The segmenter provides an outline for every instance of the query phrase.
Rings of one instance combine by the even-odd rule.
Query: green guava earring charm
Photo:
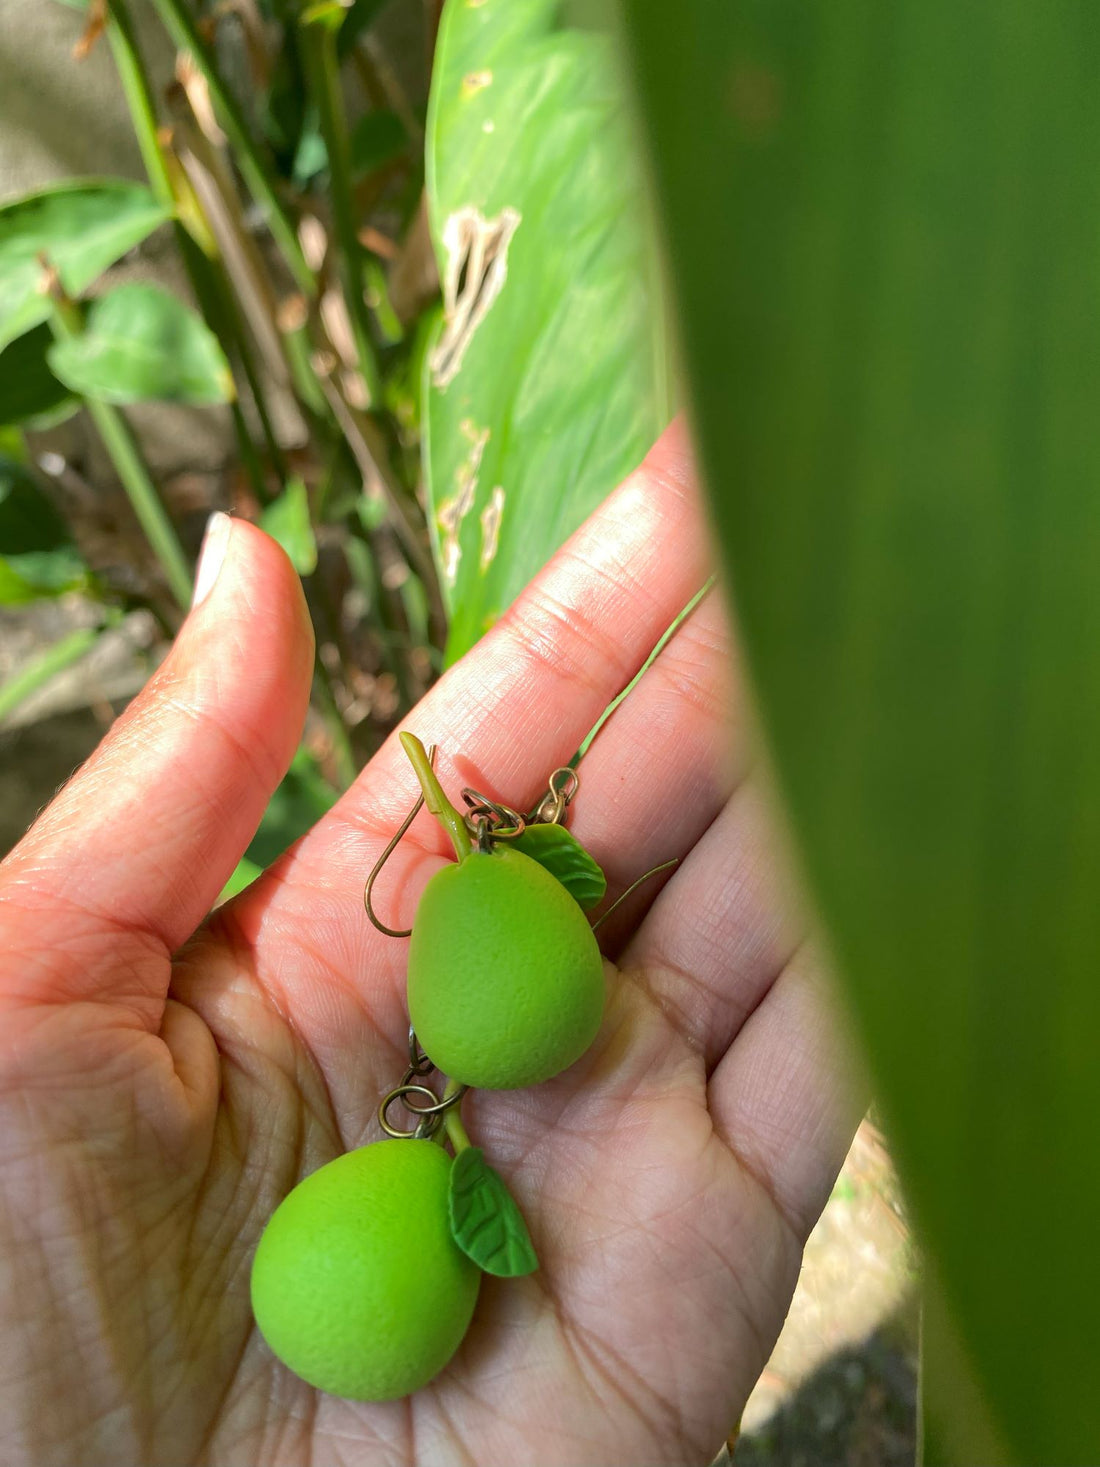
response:
[[[579,784],[572,768],[556,769],[537,808],[527,816],[467,788],[464,815],[447,799],[434,772],[432,751],[407,732],[401,736],[422,793],[368,876],[363,899],[371,922],[388,937],[411,937],[408,968],[409,1062],[401,1082],[381,1100],[378,1120],[388,1139],[342,1155],[299,1183],[276,1209],[263,1234],[252,1265],[251,1292],[256,1324],[276,1355],[307,1383],[331,1394],[368,1402],[399,1398],[422,1388],[449,1363],[468,1329],[483,1272],[509,1278],[532,1272],[539,1264],[524,1219],[505,1184],[466,1135],[459,1109],[469,1086],[505,1090],[546,1081],[578,1060],[596,1036],[605,1003],[602,958],[585,911],[602,901],[607,885],[600,867],[561,823]],[[379,872],[424,803],[450,835],[457,860],[429,879],[409,932],[386,927],[373,909],[372,891]],[[394,1125],[390,1112],[400,1103],[412,1123],[407,1130]],[[441,1097],[429,1081],[437,1069],[450,1076]]]
[[[421,742],[405,733],[401,738],[423,789],[427,806],[451,836],[457,860],[432,876],[421,896],[412,928],[408,966],[408,1014],[419,1039],[442,1071],[467,1085],[493,1089],[517,1088],[546,1081],[576,1061],[589,1048],[600,1026],[604,1002],[604,975],[599,947],[579,902],[544,865],[523,850],[530,826],[513,811],[470,793],[477,838],[472,841],[467,823],[444,794]],[[585,859],[597,874],[602,896],[602,873],[577,845],[578,860]],[[561,839],[573,840],[561,826],[545,826]]]

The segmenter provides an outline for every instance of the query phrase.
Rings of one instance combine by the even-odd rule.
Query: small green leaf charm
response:
[[[476,1146],[459,1151],[451,1167],[449,1193],[449,1215],[452,1235],[463,1252],[485,1272],[501,1277],[515,1277],[532,1273],[538,1266],[538,1260],[522,1214],[499,1174],[485,1162],[482,1150]]]
[[[539,823],[527,826],[522,835],[509,841],[509,845],[540,864],[564,886],[583,909],[589,910],[601,901],[606,891],[606,879],[600,866],[568,829],[559,824]]]

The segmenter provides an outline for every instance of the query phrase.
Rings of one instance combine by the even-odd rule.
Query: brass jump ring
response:
[[[409,1068],[407,1074],[407,1079],[416,1076],[427,1076],[435,1070],[434,1062],[425,1053],[420,1046],[414,1030],[410,1024],[408,1035]]]
[[[512,807],[492,799],[467,786],[462,792],[463,799],[469,809],[466,819],[472,834],[478,834],[474,822],[485,819],[490,825],[491,839],[510,839],[522,835],[526,827],[526,818]]]
[[[439,1098],[427,1087],[421,1086],[398,1087],[405,1093],[414,1093],[419,1094],[426,1091],[433,1101],[432,1105],[415,1105],[403,1097],[403,1103],[410,1113],[417,1116],[430,1116],[441,1115],[458,1104],[468,1087],[459,1085],[454,1091]]]
[[[403,1083],[390,1091],[383,1099],[379,1106],[378,1113],[379,1122],[383,1130],[392,1138],[402,1139],[420,1134],[420,1129],[430,1121],[433,1129],[438,1125],[442,1118],[442,1112],[435,1107],[423,1108],[411,1106],[406,1097],[412,1093],[418,1093],[436,1102],[437,1098],[434,1091],[423,1085]],[[388,1110],[397,1098],[401,1100],[407,1111],[418,1118],[418,1125],[411,1130],[401,1130],[392,1125],[388,1119]]]

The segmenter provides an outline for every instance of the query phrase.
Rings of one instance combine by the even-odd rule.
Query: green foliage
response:
[[[408,136],[399,118],[389,109],[365,113],[352,128],[350,140],[350,159],[353,172],[357,175],[369,174],[401,155],[408,146]]]
[[[191,564],[120,406],[155,400],[192,405],[228,402],[242,473],[232,486],[239,512],[262,516],[303,575],[315,575],[320,524],[330,552],[309,595],[329,620],[317,669],[316,701],[329,738],[321,756],[346,784],[386,730],[377,725],[420,694],[437,659],[426,638],[441,639],[442,609],[433,578],[427,532],[415,493],[418,471],[417,413],[408,388],[409,346],[424,336],[418,320],[396,314],[380,261],[391,256],[383,240],[413,216],[423,168],[411,143],[425,98],[405,95],[405,67],[391,65],[384,39],[366,34],[381,6],[378,0],[312,8],[271,0],[262,29],[208,13],[200,25],[190,0],[154,0],[148,8],[190,61],[195,83],[176,89],[171,113],[147,73],[129,0],[111,0],[102,19],[114,64],[152,189],[114,180],[73,181],[0,207],[0,420],[41,429],[74,409],[78,392],[181,609],[189,600]],[[119,286],[81,308],[103,271],[162,221],[168,220],[204,324],[167,293],[148,286]],[[5,594],[15,598],[74,583],[60,555],[4,573]],[[183,140],[210,132],[211,112],[226,136],[229,162],[214,188],[204,158]],[[230,87],[220,67],[217,28],[235,28],[234,48],[251,85]],[[138,604],[163,597],[155,576],[131,580]],[[368,259],[356,231],[376,227],[381,249]],[[367,482],[374,518],[356,512]],[[344,336],[351,319],[354,357]]]
[[[1100,1172],[1092,1162],[1100,1100],[1100,596],[1100,435],[1100,300],[1096,288],[1100,187],[1100,36],[1089,8],[1064,0],[959,6],[954,0],[823,0],[725,5],[689,0],[677,6],[624,6],[634,36],[641,114],[649,127],[703,455],[756,687],[801,843],[867,1043],[909,1194],[999,1444],[956,1445],[951,1461],[1080,1462],[1100,1460],[1100,1398],[1097,1394]],[[937,1399],[965,1427],[960,1371]]]
[[[46,596],[54,596],[87,583],[87,569],[73,543],[66,525],[43,494],[30,472],[13,459],[0,454],[0,605],[20,604]]]
[[[525,1276],[538,1268],[538,1259],[523,1216],[502,1178],[485,1160],[481,1148],[471,1146],[459,1151],[451,1167],[449,1193],[449,1211],[452,1236],[464,1253],[484,1271],[499,1277]]]
[[[47,319],[51,309],[49,297],[42,290],[44,274],[41,256],[56,270],[63,288],[70,296],[78,296],[103,272],[164,222],[168,216],[147,188],[120,180],[101,179],[68,182],[19,198],[0,207],[0,349]]]
[[[33,694],[53,680],[58,674],[85,657],[98,641],[103,630],[100,626],[77,626],[76,631],[70,632],[45,648],[0,685],[0,723],[9,716]],[[4,567],[0,564],[0,582],[4,577]]]
[[[59,381],[80,396],[122,405],[156,400],[208,406],[229,401],[234,391],[229,366],[214,334],[183,303],[163,289],[146,283],[123,284],[93,302],[83,331],[55,343],[48,353],[49,364]]]
[[[338,44],[342,60],[347,57],[360,39],[369,28],[383,7],[385,0],[351,0],[341,27]]]
[[[242,857],[219,895],[219,903],[229,899],[245,889],[258,877],[262,874],[263,868],[253,861],[246,857]]]
[[[557,27],[555,0],[487,0],[477,7],[451,0],[443,12],[433,77],[427,143],[427,187],[433,238],[443,280],[446,319],[427,361],[425,470],[436,554],[451,618],[447,655],[451,661],[478,639],[571,531],[642,457],[667,418],[662,315],[642,213],[640,173],[626,124],[624,98],[608,36]]]
[[[95,645],[101,634],[102,628],[85,627],[74,630],[50,645],[0,684],[0,722],[8,718],[19,706],[62,671],[83,658]],[[0,561],[0,585],[6,575],[5,566]]]
[[[600,866],[569,830],[561,824],[535,823],[527,826],[522,835],[509,841],[510,845],[537,862],[560,882],[584,910],[588,910],[599,904],[606,892],[606,878]]]
[[[296,752],[290,768],[271,800],[258,830],[247,850],[247,859],[259,868],[266,868],[302,834],[313,826],[335,803],[337,793],[322,775],[314,757],[303,747]]]
[[[19,424],[33,430],[56,426],[77,411],[78,403],[50,370],[46,355],[54,337],[48,325],[41,324],[7,345],[0,353],[0,423],[7,425]]]
[[[260,526],[282,546],[300,575],[311,575],[317,566],[317,549],[306,486],[299,477],[289,479],[283,492],[261,513]]]

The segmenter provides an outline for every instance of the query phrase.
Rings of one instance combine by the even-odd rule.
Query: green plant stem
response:
[[[102,626],[73,631],[53,644],[0,685],[0,720],[6,719],[21,703],[48,683],[59,673],[77,662],[91,650],[102,632]]]
[[[224,337],[229,354],[239,365],[255,407],[270,461],[280,481],[284,484],[288,475],[285,459],[272,422],[263,385],[236,301],[226,280],[220,262],[206,257],[194,242],[189,240],[189,248],[184,251],[185,259],[191,255],[190,273],[207,322],[219,337]],[[271,499],[261,469],[258,479],[249,462],[249,456],[256,461],[256,451],[244,422],[239,402],[233,402],[234,420],[240,424],[237,438],[262,504]]]
[[[472,852],[471,840],[464,819],[447,798],[432,767],[423,743],[412,733],[403,730],[399,736],[403,747],[412,765],[424,795],[426,808],[437,818],[450,837],[458,862],[466,859]]]
[[[420,528],[412,510],[414,504],[392,467],[384,437],[377,425],[368,415],[357,413],[341,395],[330,380],[324,384],[328,403],[366,486],[377,485],[386,499],[390,519],[407,561],[423,583],[428,598],[433,632],[442,642],[446,634],[446,618],[436,572],[429,550],[420,537]]]
[[[276,290],[270,279],[267,262],[246,224],[236,184],[220,153],[203,130],[189,90],[185,89],[191,109],[177,130],[173,153],[190,190],[193,210],[201,214],[211,239],[220,275],[225,281],[223,294],[232,307],[233,319],[242,324],[237,333],[246,365],[252,361],[250,342],[254,342],[271,382],[282,384],[286,375],[307,410],[317,417],[325,416],[325,405],[312,363],[308,329],[310,312],[308,298],[298,291],[277,307]],[[263,399],[258,375],[253,368],[249,378],[259,410]]]
[[[461,1101],[443,1112],[443,1126],[447,1137],[451,1143],[456,1157],[463,1151],[470,1148],[472,1144],[463,1124],[460,1113]],[[443,1098],[447,1099],[459,1092],[461,1088],[460,1083],[453,1079],[449,1079],[445,1088]]]
[[[341,256],[343,280],[361,372],[372,406],[377,411],[382,399],[381,375],[370,337],[369,319],[366,305],[362,247],[358,239],[353,212],[354,187],[351,174],[349,138],[341,88],[337,43],[338,25],[346,13],[341,5],[330,5],[309,11],[301,26],[306,63],[329,163],[333,219]]]
[[[206,322],[239,363],[253,397],[272,461],[280,477],[284,477],[280,448],[274,435],[260,385],[234,307],[215,266],[188,232],[179,215],[175,191],[158,136],[158,123],[152,90],[136,40],[126,0],[107,0],[109,17],[108,36],[146,171],[157,200],[174,213],[173,225],[183,262]],[[258,497],[263,502],[268,498],[262,467],[236,395],[229,406],[241,458]]]
[[[83,402],[94,423],[145,533],[161,564],[175,598],[185,611],[189,606],[192,592],[192,573],[171,521],[158,495],[129,428],[119,411],[112,405],[88,398]]]
[[[235,161],[251,195],[264,211],[269,229],[299,287],[312,299],[317,293],[317,282],[305,259],[294,227],[279,198],[274,180],[250,133],[234,97],[227,87],[182,0],[151,0],[177,47],[189,53],[206,81],[220,121],[232,144]]]
[[[170,177],[157,136],[158,127],[155,106],[125,0],[107,0],[109,40],[143,161],[154,195],[161,204],[175,212],[176,201]]]
[[[331,420],[331,414],[321,382],[313,362],[313,350],[307,325],[302,325],[280,330],[284,353],[294,386],[302,402],[319,419]]]
[[[90,398],[82,398],[83,403],[93,421],[141,525],[161,564],[173,594],[184,611],[189,607],[192,593],[192,573],[174,527],[158,495],[125,420],[113,405]],[[59,340],[82,334],[83,322],[79,309],[55,283],[50,290],[53,309],[50,326]]]

